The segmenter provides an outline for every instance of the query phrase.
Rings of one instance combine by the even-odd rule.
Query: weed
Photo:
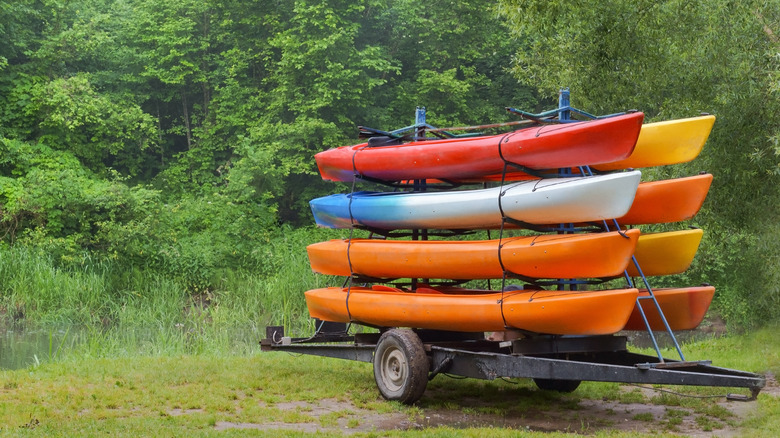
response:
[[[722,421],[727,421],[735,416],[733,413],[721,405],[708,403],[704,403],[694,407],[694,412],[708,416],[716,418]]]
[[[415,422],[424,417],[424,413],[420,407],[418,406],[411,406],[406,409],[406,415],[410,422]]]
[[[646,398],[639,388],[634,388],[629,391],[622,391],[618,397],[618,401],[623,404],[642,403],[646,402]]]
[[[633,420],[640,421],[651,422],[655,419],[652,413],[648,412],[643,412],[645,413],[641,413],[635,414],[632,418]]]
[[[506,415],[506,409],[500,407],[492,406],[484,406],[476,408],[476,411],[481,414],[497,415],[500,416]]]
[[[672,406],[681,406],[682,404],[681,397],[672,394],[666,393],[662,393],[656,396],[651,397],[650,402],[657,405]]]
[[[476,415],[480,412],[475,408],[471,407],[464,407],[461,409],[464,414],[469,415]]]
[[[713,430],[722,428],[722,423],[718,422],[718,421],[704,415],[699,415],[695,419],[696,424],[704,431],[708,432]]]
[[[667,408],[664,417],[665,421],[664,423],[666,428],[670,430],[677,430],[677,426],[682,425],[684,418],[689,414],[683,410]]]
[[[325,427],[330,426],[337,426],[337,420],[343,418],[347,418],[355,414],[350,410],[338,410],[320,416],[319,419],[320,424]]]

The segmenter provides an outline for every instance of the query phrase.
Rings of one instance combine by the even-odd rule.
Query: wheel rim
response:
[[[405,356],[399,349],[388,349],[383,354],[381,362],[381,373],[382,381],[389,391],[396,392],[402,389],[407,378],[408,366]]]

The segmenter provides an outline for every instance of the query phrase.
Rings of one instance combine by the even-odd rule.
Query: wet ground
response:
[[[726,437],[742,435],[737,425],[757,409],[757,401],[729,401],[722,397],[712,399],[711,410],[719,412],[714,416],[698,413],[689,408],[644,402],[628,403],[618,401],[584,399],[556,408],[513,410],[501,413],[492,413],[494,406],[491,400],[477,397],[461,398],[445,407],[426,408],[426,397],[436,397],[435,390],[426,392],[412,415],[396,412],[382,414],[375,411],[358,408],[349,401],[327,400],[308,402],[276,403],[274,407],[285,410],[298,410],[317,420],[298,423],[273,422],[267,423],[243,423],[219,422],[214,426],[216,430],[232,429],[291,430],[304,432],[337,431],[347,433],[419,429],[442,426],[454,428],[493,427],[529,431],[566,432],[590,434],[600,431],[630,431],[647,433],[668,432],[695,437]],[[775,377],[770,375],[762,394],[780,398],[780,387]],[[648,399],[659,395],[656,389],[624,385],[622,391],[639,391]],[[187,415],[184,411],[168,413],[172,415]]]

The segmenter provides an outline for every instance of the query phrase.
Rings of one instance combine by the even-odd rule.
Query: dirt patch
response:
[[[413,424],[405,414],[399,412],[385,413],[377,413],[376,411],[359,408],[349,401],[341,401],[333,399],[327,399],[314,402],[297,401],[293,402],[280,402],[272,405],[276,408],[284,411],[291,410],[305,411],[307,416],[316,420],[315,422],[301,422],[297,423],[279,422],[253,423],[217,422],[214,427],[217,430],[235,429],[280,430],[290,430],[302,432],[339,431],[346,433],[381,431],[400,429],[404,430],[421,426]]]
[[[766,377],[766,386],[762,389],[761,394],[769,395],[776,397],[780,397],[780,384],[774,374],[768,373]]]
[[[718,406],[719,415],[709,415],[690,408],[657,404],[651,402],[629,403],[611,400],[583,399],[559,409],[530,409],[523,411],[510,410],[504,414],[466,413],[485,408],[478,403],[462,406],[461,410],[439,409],[423,409],[423,426],[476,427],[500,427],[521,430],[590,434],[600,431],[612,431],[654,433],[665,431],[697,437],[724,437],[741,435],[736,426],[757,409],[757,401],[729,401],[724,398],[713,398],[710,406]],[[780,396],[776,380],[772,377],[768,382],[766,395]],[[639,388],[647,401],[660,394],[652,389]],[[634,386],[623,386],[622,391],[636,391]]]
[[[177,409],[172,409],[167,412],[169,416],[178,416],[192,414],[201,414],[205,411],[202,409],[183,409],[175,408]]]

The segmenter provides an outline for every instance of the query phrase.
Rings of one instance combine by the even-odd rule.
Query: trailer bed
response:
[[[532,378],[541,389],[571,392],[583,381],[728,387],[749,389],[753,400],[765,385],[765,378],[758,374],[712,366],[711,361],[676,361],[627,351],[627,337],[617,335],[573,337],[557,336],[540,336],[508,341],[485,341],[483,333],[467,333],[424,330],[390,329],[382,333],[348,334],[344,324],[329,323],[329,329],[309,338],[291,338],[284,336],[284,329],[280,326],[266,327],[266,338],[261,341],[262,351],[283,351],[373,363],[378,388],[385,398],[412,404],[422,395],[426,383],[440,373],[473,378],[491,380],[498,378]],[[414,387],[409,394],[404,393],[406,383]]]

